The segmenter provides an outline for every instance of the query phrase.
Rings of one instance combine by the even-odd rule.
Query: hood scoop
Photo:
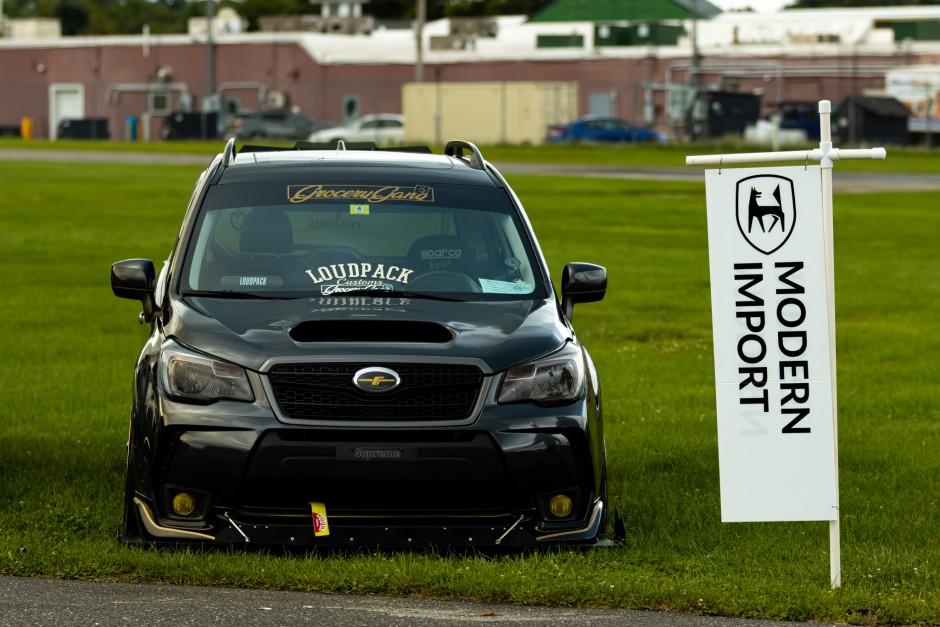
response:
[[[296,342],[390,342],[444,343],[453,341],[456,335],[448,328],[437,323],[414,321],[328,320],[326,321],[308,321],[297,324],[289,332],[289,336]]]

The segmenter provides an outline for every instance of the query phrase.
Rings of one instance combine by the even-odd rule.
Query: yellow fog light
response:
[[[172,504],[172,508],[175,514],[182,516],[186,516],[192,513],[195,509],[195,499],[191,494],[184,492],[180,492],[173,497]]]
[[[559,494],[552,497],[549,504],[550,511],[555,516],[559,518],[565,518],[572,512],[572,500],[567,496],[563,494]]]

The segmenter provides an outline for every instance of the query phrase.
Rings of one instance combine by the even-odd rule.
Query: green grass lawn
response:
[[[749,146],[729,138],[729,140],[694,143],[673,143],[661,146],[601,145],[481,146],[484,157],[491,162],[574,163],[632,167],[685,167],[685,156],[694,155],[770,151],[768,146]],[[224,140],[138,143],[100,140],[35,140],[25,141],[14,138],[0,138],[0,149],[15,148],[62,150],[145,151],[167,153],[191,153],[206,154],[207,162],[223,148]],[[888,157],[885,161],[855,160],[838,162],[837,169],[848,171],[869,171],[881,173],[913,173],[940,174],[940,148],[929,151],[922,147],[907,147],[887,146]],[[819,143],[808,142],[805,149],[817,148]],[[274,145],[289,146],[289,142],[269,142],[264,142]],[[435,152],[442,152],[442,147],[435,147]],[[797,148],[788,147],[783,150],[796,150]]]
[[[112,296],[107,278],[111,262],[130,257],[164,258],[173,244],[198,167],[1,162],[3,193],[0,197],[0,268],[4,286],[0,307],[3,401],[0,405],[0,573],[44,577],[167,582],[590,607],[644,608],[749,617],[863,623],[940,624],[940,399],[937,326],[940,285],[936,193],[839,194],[835,200],[840,462],[843,588],[830,589],[827,523],[720,523],[704,184],[527,176],[508,177],[525,204],[556,279],[566,261],[593,261],[609,268],[607,299],[575,308],[575,322],[602,375],[612,502],[625,516],[629,539],[616,549],[492,556],[403,553],[344,555],[273,555],[262,552],[158,550],[123,547],[117,541],[133,365],[147,330],[137,324],[138,305]]]

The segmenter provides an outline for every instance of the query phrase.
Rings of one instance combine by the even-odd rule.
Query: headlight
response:
[[[253,401],[254,397],[245,370],[239,366],[188,350],[169,340],[162,348],[160,366],[164,390],[168,395],[185,400],[207,402],[222,399]]]
[[[566,402],[574,400],[582,394],[584,386],[584,369],[582,353],[579,347],[569,343],[559,351],[547,357],[510,369],[504,376],[498,396],[499,403],[507,403],[525,401],[548,404]]]

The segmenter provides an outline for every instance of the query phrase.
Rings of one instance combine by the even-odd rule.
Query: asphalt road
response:
[[[530,174],[586,176],[609,178],[657,180],[679,180],[704,182],[704,167],[655,168],[611,166],[584,164],[555,164],[506,162],[493,164],[504,174]],[[54,161],[96,163],[118,162],[143,164],[150,163],[208,166],[212,158],[199,154],[175,153],[62,150],[0,148],[0,160],[29,161]],[[836,166],[833,177],[833,190],[841,193],[884,191],[921,191],[940,190],[940,175],[916,174],[879,174],[875,172],[840,172]]]
[[[554,625],[662,627],[810,627],[810,623],[798,623],[699,616],[645,611],[533,607],[493,604],[314,593],[167,585],[70,581],[0,576],[0,626],[21,627],[55,626],[186,625],[291,626],[313,624],[341,627],[366,625],[428,627],[459,627],[491,624],[533,627]]]
[[[508,163],[494,165],[504,174],[545,174],[629,179],[698,181],[705,183],[704,167],[662,168],[652,168],[573,164],[550,164]],[[879,174],[875,172],[840,172],[837,165],[833,172],[833,190],[842,193],[854,193],[896,191],[923,191],[940,190],[940,175],[914,174]]]

